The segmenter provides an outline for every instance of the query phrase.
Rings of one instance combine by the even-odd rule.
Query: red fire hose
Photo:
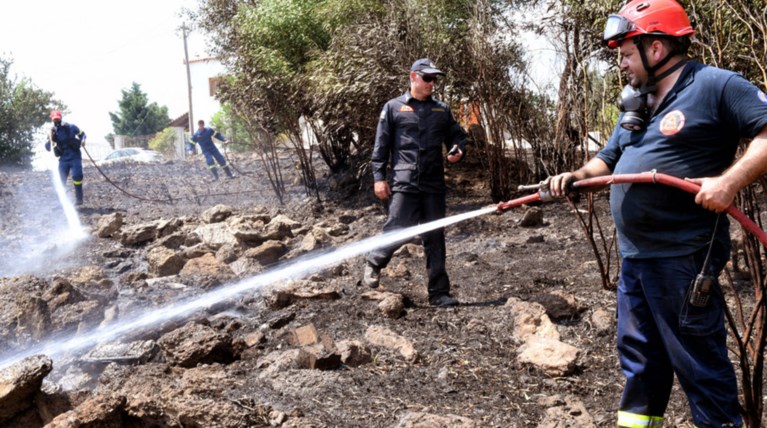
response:
[[[573,183],[573,188],[582,190],[614,184],[633,183],[643,183],[662,184],[678,188],[689,193],[696,194],[701,187],[697,184],[668,175],[652,172],[645,173],[610,175],[580,180]],[[745,229],[752,234],[767,248],[767,234],[752,220],[731,204],[725,211],[742,225]],[[539,188],[537,193],[498,204],[496,210],[500,212],[511,208],[539,201],[545,202],[553,200],[548,189]]]

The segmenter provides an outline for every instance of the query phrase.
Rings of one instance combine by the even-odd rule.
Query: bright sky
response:
[[[103,141],[106,134],[113,132],[108,112],[117,112],[122,89],[128,89],[135,80],[150,101],[166,107],[172,120],[188,110],[187,85],[182,33],[179,29],[183,23],[180,14],[182,8],[197,9],[198,0],[132,0],[128,1],[70,0],[32,0],[3,2],[3,22],[0,26],[0,56],[12,59],[11,76],[28,78],[39,88],[51,92],[68,107],[69,113],[64,115],[64,120],[75,124],[87,133],[89,142]],[[190,60],[207,56],[203,36],[193,32],[188,40]]]

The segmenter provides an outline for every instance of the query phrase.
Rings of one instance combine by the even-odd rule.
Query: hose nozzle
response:
[[[519,185],[518,188],[519,191],[524,191],[537,190],[541,202],[550,202],[555,200],[550,191],[549,184],[548,180],[544,180],[537,184],[525,185]]]

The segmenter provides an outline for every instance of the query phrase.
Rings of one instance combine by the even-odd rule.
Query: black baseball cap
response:
[[[427,58],[423,58],[415,61],[411,67],[411,71],[418,72],[425,74],[430,74],[445,75],[445,73],[438,69],[434,62]]]

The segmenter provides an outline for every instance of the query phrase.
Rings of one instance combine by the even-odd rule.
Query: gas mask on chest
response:
[[[623,89],[620,95],[619,105],[620,111],[624,113],[620,121],[621,127],[630,131],[638,131],[642,130],[646,127],[649,116],[648,97],[647,92],[642,91],[627,84]]]
[[[673,49],[663,60],[649,68],[643,49],[639,49],[645,69],[648,71],[648,81],[639,88],[628,85],[624,87],[620,95],[619,105],[620,111],[624,113],[620,121],[620,126],[630,131],[640,131],[645,129],[650,118],[651,112],[648,103],[648,94],[655,93],[659,82],[667,77],[686,64],[687,60],[681,60],[669,67],[664,71],[656,76],[655,71],[660,68],[672,58],[674,54]],[[634,42],[639,43],[638,39]]]

